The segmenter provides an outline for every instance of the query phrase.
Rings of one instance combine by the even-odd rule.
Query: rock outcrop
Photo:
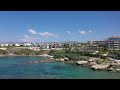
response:
[[[116,62],[113,60],[105,59],[107,60],[96,58],[91,58],[87,61],[83,60],[78,61],[74,60],[71,60],[68,58],[67,57],[58,59],[53,58],[53,56],[49,58],[51,59],[49,60],[55,60],[61,62],[72,63],[76,63],[78,65],[87,66],[92,69],[97,70],[105,70],[109,71],[120,72],[120,62],[116,61]]]
[[[120,63],[111,63],[111,68],[112,66],[115,70],[116,69],[120,68]]]
[[[107,64],[98,64],[96,65],[92,65],[91,68],[97,70],[105,70],[111,65]]]
[[[114,71],[116,70],[112,67],[108,68],[108,71]]]
[[[120,72],[120,69],[115,69],[116,72]]]
[[[69,58],[65,57],[64,59],[65,61],[69,61]]]
[[[96,62],[97,58],[91,58],[87,61],[90,62]]]
[[[94,62],[89,62],[89,66],[96,65],[98,63]]]
[[[57,61],[64,62],[64,59],[62,58],[60,59],[54,59]]]
[[[77,64],[80,65],[84,65],[88,63],[88,61],[77,61]]]

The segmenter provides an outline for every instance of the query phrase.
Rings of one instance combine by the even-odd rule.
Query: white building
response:
[[[20,46],[20,44],[16,43],[15,46]]]
[[[47,43],[46,48],[49,49],[49,44],[48,45]]]
[[[5,46],[5,44],[1,44],[0,46]]]
[[[1,46],[8,46],[10,44],[1,44]]]
[[[31,46],[33,44],[29,43],[24,43],[24,46]]]
[[[107,41],[108,41],[108,46],[110,50],[120,50],[120,36],[113,36],[109,37]]]

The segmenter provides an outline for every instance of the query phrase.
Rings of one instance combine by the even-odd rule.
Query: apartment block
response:
[[[111,50],[120,50],[120,36],[112,36],[107,39],[108,44],[108,48]]]

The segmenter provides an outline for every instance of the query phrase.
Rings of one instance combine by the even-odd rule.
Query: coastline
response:
[[[49,59],[54,60],[60,62],[71,63],[75,64],[79,66],[87,67],[93,70],[98,70],[112,72],[116,72],[120,73],[120,62],[117,62],[113,60],[109,60],[105,63],[106,62],[102,63],[97,63],[97,61],[103,62],[101,61],[103,60],[99,58],[95,58],[93,57],[86,61],[87,60],[80,60],[78,61],[70,60],[67,58],[59,58],[61,59],[56,58],[56,59],[52,57],[52,58]]]
[[[0,57],[9,57],[14,56],[12,57],[21,56],[37,56],[48,57],[52,57],[49,55],[44,54],[42,55],[0,55]]]
[[[49,59],[44,62],[54,61],[62,62],[67,63],[71,63],[75,64],[79,66],[87,67],[93,70],[102,70],[106,71],[119,72],[120,74],[120,62],[119,61],[111,60],[106,61],[108,62],[101,63],[102,61],[102,59],[98,58],[91,57],[90,59],[86,61],[87,60],[80,60],[74,61],[76,60],[70,60],[66,57],[67,58],[63,58],[57,59],[59,58],[54,58],[54,56],[51,56],[47,54],[42,54],[44,55],[0,55],[0,57],[13,57],[22,56],[20,57],[25,56],[33,56],[44,57],[48,57]],[[41,61],[43,62],[45,61]],[[98,62],[99,60],[99,64]]]

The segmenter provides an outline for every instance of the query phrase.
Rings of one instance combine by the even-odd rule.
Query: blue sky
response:
[[[19,41],[42,42],[61,41],[80,41],[97,40],[103,40],[112,35],[120,35],[120,11],[0,11],[0,41]]]

